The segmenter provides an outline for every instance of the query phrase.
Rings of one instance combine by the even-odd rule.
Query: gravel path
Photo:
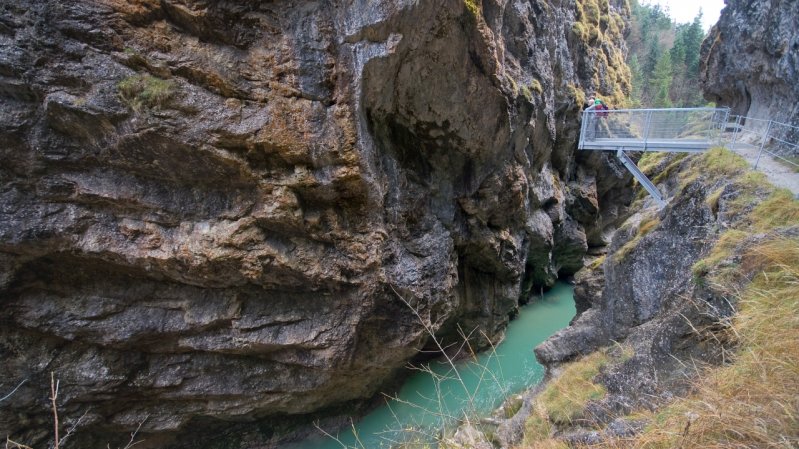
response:
[[[764,152],[760,159],[757,169],[765,174],[770,182],[779,187],[787,188],[793,193],[796,198],[799,198],[799,173],[795,173],[789,167],[778,162],[767,153]],[[737,143],[733,146],[728,144],[729,148],[746,159],[753,167],[757,159],[759,148],[746,143]]]

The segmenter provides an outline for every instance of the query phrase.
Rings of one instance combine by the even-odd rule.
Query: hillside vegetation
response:
[[[595,429],[600,438],[590,447],[613,448],[739,448],[795,447],[799,442],[799,289],[799,202],[788,192],[769,185],[761,174],[750,171],[739,157],[725,150],[717,149],[685,161],[673,178],[680,192],[695,182],[719,188],[706,196],[706,203],[722,219],[720,235],[709,253],[693,266],[693,279],[697,286],[722,297],[735,306],[736,314],[694,331],[710,344],[722,348],[723,362],[719,365],[694,364],[690,371],[694,373],[687,394],[659,407],[636,408],[621,419],[639,429],[623,436],[610,434],[601,428]],[[595,384],[597,375],[609,363],[608,348],[567,365],[538,398],[534,408],[535,412],[527,421],[525,441],[516,449],[533,449],[579,447],[579,443],[565,444],[563,436],[570,431],[571,417],[579,416],[591,399],[602,394],[603,386]],[[587,397],[579,401],[552,401],[547,392],[553,389],[584,392]],[[642,161],[642,166],[652,166],[654,161]],[[703,173],[701,179],[689,173]]]
[[[631,14],[630,32],[625,36],[629,51],[626,61],[630,68],[632,79],[631,103],[632,107],[645,107],[700,106],[705,104],[699,85],[700,51],[705,33],[701,26],[702,12],[689,24],[678,24],[658,5],[641,4],[640,0],[630,0]]]

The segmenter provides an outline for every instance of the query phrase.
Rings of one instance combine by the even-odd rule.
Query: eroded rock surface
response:
[[[727,342],[714,335],[735,312],[728,295],[718,286],[709,285],[695,274],[694,265],[708,254],[722,232],[749,212],[736,207],[736,199],[742,194],[734,179],[723,176],[696,176],[703,166],[681,155],[669,155],[650,168],[653,173],[662,173],[671,165],[670,175],[661,180],[659,188],[667,193],[670,202],[662,211],[648,199],[637,202],[639,210],[630,216],[614,235],[606,257],[578,272],[575,278],[575,299],[585,310],[566,328],[558,332],[535,349],[536,356],[553,373],[557,373],[561,365],[602,348],[608,356],[608,361],[593,380],[608,391],[601,399],[590,401],[583,412],[569,425],[557,430],[557,437],[572,444],[593,444],[641,430],[644,424],[619,420],[635,410],[656,408],[689,390],[698,365],[723,363]],[[715,192],[718,201],[708,200]]]
[[[700,72],[702,88],[706,98],[721,105],[731,107],[732,113],[767,120],[773,120],[799,126],[799,104],[796,100],[799,95],[799,35],[795,32],[799,24],[799,3],[791,0],[766,1],[728,0],[719,20],[703,43]],[[761,123],[751,122],[746,126],[763,127]]]
[[[0,45],[0,353],[4,370],[1,393],[27,380],[0,409],[0,427],[15,440],[37,445],[50,438],[49,373],[60,379],[60,415],[66,427],[85,414],[72,442],[86,447],[124,445],[137,425],[151,447],[209,447],[216,438],[234,446],[274,444],[285,417],[306,415],[371,398],[428,340],[423,323],[445,340],[456,336],[456,327],[478,327],[495,340],[526,293],[579,269],[586,247],[606,243],[604,229],[619,217],[629,177],[602,154],[574,157],[580,90],[614,92],[628,87],[606,77],[607,60],[621,41],[585,41],[572,31],[579,14],[572,7],[537,1],[344,1],[235,2],[190,0],[2,1]],[[602,14],[627,15],[618,0]],[[399,296],[419,312],[423,324]]]

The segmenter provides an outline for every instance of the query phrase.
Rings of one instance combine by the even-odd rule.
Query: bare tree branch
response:
[[[52,403],[52,407],[54,418],[54,430],[55,434],[54,439],[54,449],[59,449],[60,442],[59,435],[59,423],[56,400],[57,400],[58,392],[60,381],[56,381],[54,376],[54,372],[51,371],[51,395],[50,399]]]
[[[131,433],[131,437],[129,442],[128,443],[123,449],[129,449],[139,443],[143,441],[143,440],[138,441],[134,442],[134,440],[136,436],[140,430],[142,426],[146,421],[149,417],[150,415],[148,414],[139,423],[137,428],[135,431]]]
[[[17,442],[12,440],[8,437],[6,439],[6,444],[5,449],[32,449],[31,447]]]
[[[59,444],[64,444],[64,443],[77,429],[88,413],[88,409],[87,411],[83,413],[73,425],[69,428],[67,432],[64,436],[59,442]]]
[[[28,379],[23,379],[12,391],[5,396],[1,398],[0,397],[0,402],[1,402],[7,399],[13,395],[24,383],[28,381]]]

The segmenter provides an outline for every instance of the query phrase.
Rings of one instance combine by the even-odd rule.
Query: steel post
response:
[[[646,151],[647,147],[648,140],[650,132],[651,120],[652,116],[652,112],[650,109],[647,113],[644,130],[643,142],[644,146],[644,151]]]
[[[757,169],[762,153],[764,150],[766,142],[772,126],[772,122],[773,121],[769,120],[766,130],[763,136],[757,158],[753,169]]]
[[[719,125],[717,137],[718,145],[721,146],[723,145],[723,135],[724,131],[727,126],[729,120],[730,112],[730,108],[725,109],[723,119]]]
[[[736,124],[733,136],[732,144],[731,145],[732,149],[734,149],[742,124],[743,118],[741,115],[737,115],[736,118]]]
[[[583,120],[581,124],[580,122],[580,140],[578,144],[577,143],[577,148],[578,150],[582,150],[585,145],[585,135],[586,123],[588,120],[588,111],[586,110],[587,111],[583,111]]]

